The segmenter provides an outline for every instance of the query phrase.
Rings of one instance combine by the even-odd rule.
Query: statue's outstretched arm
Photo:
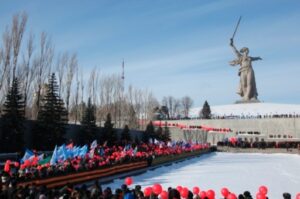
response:
[[[230,45],[233,49],[234,52],[238,58],[242,56],[241,55],[240,53],[236,48],[233,43],[233,39],[230,39]]]
[[[251,61],[263,60],[262,59],[261,57],[251,57]]]

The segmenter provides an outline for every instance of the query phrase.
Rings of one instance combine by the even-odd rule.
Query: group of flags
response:
[[[23,157],[20,161],[22,164],[25,163],[26,160],[29,160],[31,162],[36,161],[40,161],[44,159],[44,154],[37,155],[37,154],[32,151],[28,149],[27,148]]]
[[[22,164],[29,160],[31,162],[34,160],[38,160],[39,164],[42,163],[50,163],[50,165],[56,165],[58,162],[68,160],[66,159],[78,157],[84,158],[87,152],[92,159],[95,150],[97,146],[98,145],[96,140],[91,143],[90,150],[89,149],[88,145],[80,146],[73,146],[73,143],[66,145],[64,144],[60,146],[55,146],[54,150],[52,154],[52,155],[47,158],[47,162],[44,158],[44,154],[38,155],[32,151],[28,149],[27,148],[23,157],[20,161]]]
[[[55,146],[53,153],[48,157],[44,159],[44,154],[37,155],[37,153],[27,149],[26,150],[24,155],[20,162],[26,166],[35,165],[43,165],[49,163],[49,165],[55,165],[68,159],[73,159],[77,157],[86,158],[84,157],[94,158],[95,151],[98,145],[95,139],[90,145],[91,146],[86,145],[82,146],[73,146],[73,143],[66,145],[64,144],[60,146]],[[134,157],[137,153],[138,149],[137,145],[134,149],[130,144],[124,146],[121,150],[122,150],[121,156],[128,154]],[[161,149],[165,143],[159,141],[155,139],[153,140],[150,139],[149,142],[153,144],[159,145]],[[178,143],[174,142],[167,142],[167,146],[171,148],[175,147]],[[100,156],[104,156],[105,152],[101,146],[97,153]],[[190,148],[192,143],[188,144],[186,143],[182,143],[182,148]],[[106,146],[106,142],[105,144],[102,146]]]
[[[64,144],[60,146],[55,146],[55,148],[53,152],[52,156],[50,160],[50,165],[54,165],[58,162],[60,161],[64,161],[70,158],[73,159],[71,158],[80,157],[84,157],[87,153],[88,151],[88,147],[89,146],[85,145],[81,147],[79,146],[69,147]]]

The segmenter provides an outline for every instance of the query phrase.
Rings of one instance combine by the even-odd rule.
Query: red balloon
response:
[[[14,165],[17,169],[20,165],[19,162],[15,162]]]
[[[266,199],[266,198],[265,194],[259,192],[259,193],[256,194],[256,199]]]
[[[199,187],[193,187],[193,193],[195,194],[199,194],[200,190]]]
[[[30,160],[25,160],[24,163],[25,166],[30,166]]]
[[[178,192],[181,192],[182,188],[182,186],[177,186],[176,188]]]
[[[261,193],[265,195],[268,193],[268,188],[265,186],[260,186],[259,189],[259,193]]]
[[[133,179],[130,177],[125,178],[125,181],[124,181],[127,186],[128,184],[128,186],[132,184],[133,183]]]
[[[5,164],[4,169],[5,172],[9,173],[10,171],[10,165],[9,164]]]
[[[23,170],[27,167],[23,164],[21,164],[20,169]]]
[[[230,193],[227,197],[227,199],[237,199],[236,195],[234,193]]]
[[[206,193],[207,197],[210,199],[214,199],[215,197],[215,192],[212,190],[208,190]]]
[[[162,186],[159,184],[154,184],[152,187],[153,193],[157,195],[159,195],[162,191]]]
[[[152,192],[152,188],[150,187],[146,187],[144,190],[144,196],[146,197],[150,196]]]
[[[205,191],[201,191],[199,195],[201,199],[203,199],[207,196]]]
[[[183,188],[182,189],[180,192],[181,197],[186,198],[187,198],[189,190],[187,190],[189,189],[185,187]]]
[[[300,199],[300,194],[299,192],[296,196],[296,199]]]
[[[168,192],[164,191],[163,191],[160,193],[161,199],[168,199]]]
[[[221,193],[225,198],[229,195],[229,191],[226,187],[221,189]]]

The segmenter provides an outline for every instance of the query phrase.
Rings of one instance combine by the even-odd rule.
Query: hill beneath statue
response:
[[[300,116],[300,105],[296,104],[287,104],[265,103],[251,103],[247,104],[245,103],[243,104],[235,104],[225,105],[211,106],[211,112],[214,117],[249,117],[289,117]],[[199,113],[202,108],[203,107],[198,107],[190,110],[190,117],[192,118],[199,117]]]

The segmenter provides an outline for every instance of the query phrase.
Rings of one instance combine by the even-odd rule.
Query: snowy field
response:
[[[268,195],[270,199],[278,199],[282,198],[282,193],[287,192],[291,193],[293,199],[297,193],[300,192],[300,155],[278,154],[248,154],[226,153],[211,153],[203,156],[167,166],[161,167],[137,176],[132,176],[134,182],[131,186],[133,189],[136,184],[140,184],[144,188],[147,186],[151,186],[155,183],[159,183],[166,189],[171,186],[175,188],[178,185],[187,187],[191,190],[195,186],[199,186],[201,190],[213,189],[216,193],[216,198],[221,198],[220,189],[226,187],[231,191],[237,194],[243,193],[246,190],[250,191],[255,198],[259,186],[264,185],[268,187],[269,191]],[[112,183],[103,185],[103,189],[109,186],[114,189],[119,187],[124,183],[124,179],[118,179]]]
[[[262,115],[260,116],[277,114],[279,115],[283,114],[300,115],[300,105],[298,104],[286,104],[264,103],[249,103],[247,104],[232,104],[228,105],[212,106],[211,107],[210,106],[212,115],[217,116],[255,116]],[[195,108],[190,109],[190,117],[198,117],[199,113],[202,108],[203,107],[199,107]]]

